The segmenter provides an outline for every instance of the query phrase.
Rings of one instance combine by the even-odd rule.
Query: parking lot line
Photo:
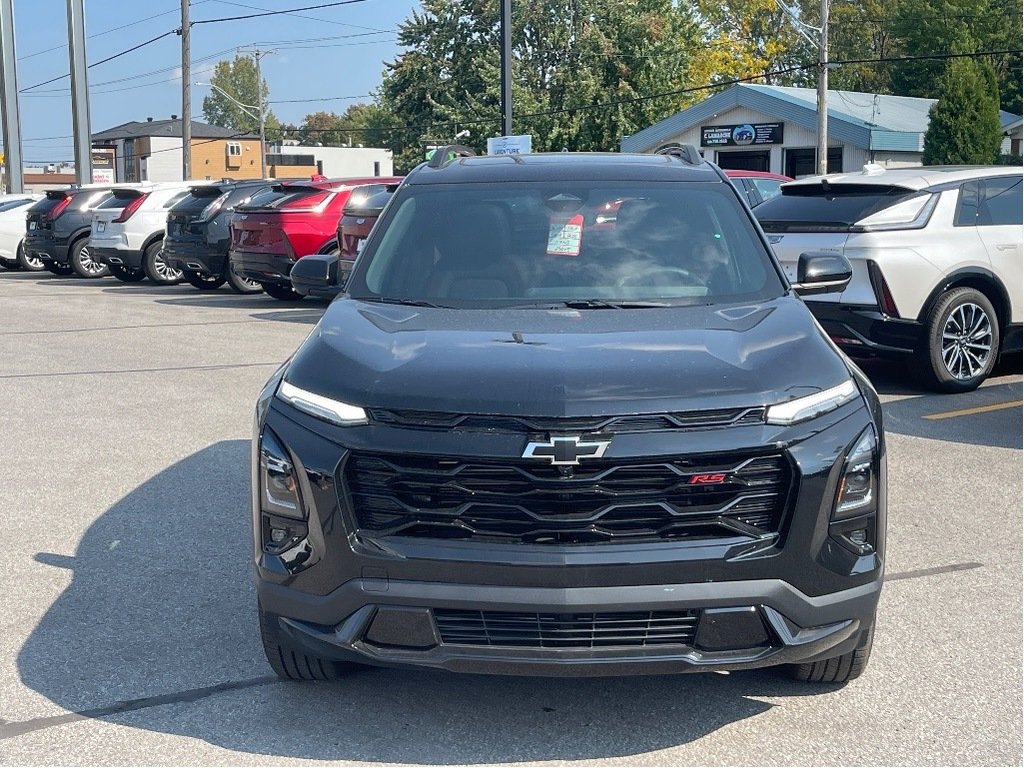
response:
[[[1019,407],[1024,405],[1024,401],[1018,400],[991,404],[956,410],[925,415],[923,418],[929,420],[939,420],[1000,410],[1010,408]]]

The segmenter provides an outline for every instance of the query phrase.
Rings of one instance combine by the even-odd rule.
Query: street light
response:
[[[265,120],[262,105],[262,99],[260,106],[246,105],[237,100],[223,89],[216,85],[211,83],[197,82],[193,85],[210,87],[220,93],[241,109],[244,113],[258,121],[259,125],[260,148],[261,170],[261,177],[266,179],[266,157],[265,134]],[[254,114],[248,110],[257,109],[260,114]]]

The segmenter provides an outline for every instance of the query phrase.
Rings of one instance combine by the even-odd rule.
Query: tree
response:
[[[358,103],[349,106],[343,114],[323,111],[307,114],[300,126],[289,125],[282,128],[284,138],[299,140],[302,144],[333,146],[350,146],[389,147],[388,137],[392,118],[379,106],[375,104]]]
[[[247,56],[237,55],[233,61],[222,60],[216,64],[209,83],[230,95],[235,101],[251,106],[251,116],[221,92],[212,88],[203,101],[202,107],[204,118],[208,123],[241,132],[259,133],[259,125],[257,104],[261,90],[265,106],[269,98],[269,88],[264,78],[258,87],[255,62]],[[280,134],[280,122],[270,109],[264,106],[266,131],[269,140],[275,140]]]
[[[682,88],[688,81],[690,55],[699,47],[696,23],[672,0],[539,0],[514,4],[512,21],[514,130],[532,133],[535,149],[614,150],[622,137],[677,111],[683,98],[645,99],[649,94]],[[460,141],[482,148],[485,138],[500,132],[500,40],[498,0],[426,0],[400,27],[399,40],[408,50],[387,66],[378,104],[404,128],[389,135],[398,167],[404,169],[423,159],[424,144],[450,142],[458,132],[469,130],[469,138]],[[612,107],[602,106],[611,100],[625,102]]]
[[[942,164],[991,164],[997,162],[1002,138],[999,111],[999,97],[994,70],[989,63],[979,60],[962,58],[949,60],[940,82],[941,94],[929,111],[930,123],[924,139],[923,163],[927,165]]]
[[[953,52],[962,53],[990,50],[1021,50],[1022,28],[1022,0],[1008,0],[1004,3],[997,3],[992,0],[897,0],[892,21],[893,35],[902,55],[920,56]],[[891,86],[894,94],[938,98],[943,88],[942,81],[945,64],[940,60],[920,60],[891,65]],[[1002,109],[1017,114],[1021,114],[1021,57],[1019,53],[995,58],[994,63]]]

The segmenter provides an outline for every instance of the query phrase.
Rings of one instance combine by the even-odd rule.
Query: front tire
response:
[[[220,276],[201,274],[194,271],[187,270],[183,272],[184,280],[194,287],[201,291],[211,291],[216,290],[222,286],[225,282],[225,278]]]
[[[16,256],[18,263],[22,270],[33,272],[40,272],[46,269],[44,262],[37,257],[30,255],[24,247],[24,241],[18,247]]]
[[[301,300],[305,297],[290,287],[272,283],[262,283],[262,288],[267,294],[276,299],[283,301],[293,302]]]
[[[171,285],[179,283],[184,279],[182,272],[169,266],[163,258],[163,251],[162,242],[158,240],[152,243],[146,248],[143,259],[143,266],[145,273],[152,282],[163,285]]]
[[[274,672],[282,679],[306,681],[317,680],[335,680],[358,665],[325,659],[308,653],[303,649],[296,647],[280,632],[276,618],[265,612],[260,605],[258,611],[262,642],[267,659]]]
[[[88,238],[82,238],[71,245],[71,266],[75,273],[84,278],[100,278],[110,274],[110,269],[106,264],[102,264],[92,259],[88,247]]]
[[[927,386],[941,392],[952,393],[973,391],[986,379],[995,366],[999,354],[1000,334],[998,315],[989,299],[975,288],[960,287],[941,295],[925,320],[926,345],[918,354],[918,367]]]
[[[830,659],[790,666],[789,671],[793,678],[799,681],[814,683],[845,683],[853,680],[860,676],[866,668],[869,660],[873,641],[874,623],[871,627],[862,633],[860,642],[857,648],[850,652]]]

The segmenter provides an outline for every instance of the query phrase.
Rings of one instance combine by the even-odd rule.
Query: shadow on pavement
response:
[[[101,719],[149,730],[198,738],[232,750],[291,758],[454,764],[625,757],[691,742],[726,725],[764,713],[773,706],[754,697],[826,694],[836,687],[809,687],[782,679],[769,671],[722,675],[596,679],[561,679],[464,676],[444,673],[365,669],[331,684],[270,683],[220,693],[193,703],[187,692],[218,684],[261,678],[271,674],[259,645],[250,572],[249,446],[246,440],[221,441],[163,470],[115,504],[88,529],[73,558],[39,552],[37,561],[73,572],[72,583],[41,619],[18,654],[18,669],[25,684],[67,710],[83,712],[146,697],[183,694],[165,705],[101,715]]]

